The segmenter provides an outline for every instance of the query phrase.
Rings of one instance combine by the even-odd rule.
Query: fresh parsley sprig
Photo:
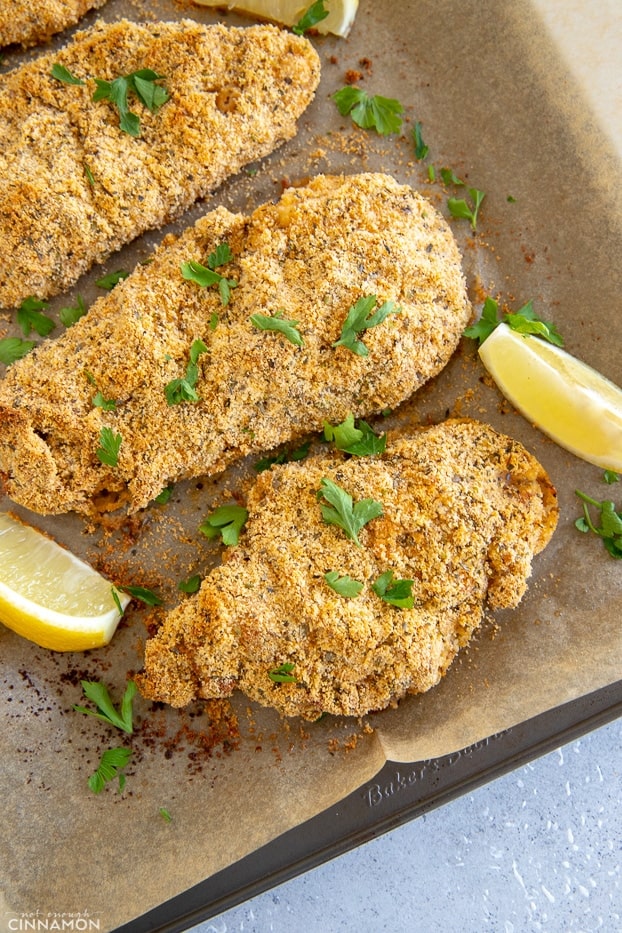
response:
[[[127,765],[132,754],[132,750],[124,747],[119,747],[106,750],[102,755],[97,770],[88,778],[88,785],[91,791],[96,794],[101,793],[107,783],[117,777],[119,793],[124,790],[126,779],[125,774],[120,770]]]
[[[196,403],[201,399],[195,389],[198,379],[199,373],[198,360],[201,354],[208,352],[208,348],[201,339],[195,339],[191,345],[188,363],[185,376],[171,380],[165,387],[165,394],[168,405],[172,406],[184,402]]]
[[[402,125],[403,106],[398,100],[377,95],[369,96],[363,89],[353,86],[346,86],[333,94],[332,98],[342,116],[350,115],[354,123],[362,128],[368,129],[373,128],[381,135],[388,135],[400,132]]]
[[[531,299],[515,313],[504,313],[500,319],[498,303],[494,298],[486,297],[480,319],[473,325],[463,331],[464,336],[478,340],[480,346],[501,322],[505,323],[512,329],[520,333],[538,336],[557,346],[563,346],[563,338],[553,323],[544,321],[536,316]]]
[[[358,456],[373,456],[383,453],[386,448],[386,434],[376,435],[368,423],[362,420],[358,421],[357,428],[353,414],[349,413],[341,424],[334,426],[324,420],[324,439],[334,443],[337,449]]]
[[[341,528],[349,539],[353,540],[357,546],[361,546],[358,535],[362,528],[373,519],[383,514],[383,505],[379,502],[370,498],[364,499],[354,503],[351,495],[341,487],[328,478],[323,478],[317,496],[318,500],[324,499],[329,505],[320,502],[322,517],[327,524],[335,525]]]
[[[622,509],[617,511],[614,502],[610,500],[599,501],[580,491],[575,489],[576,494],[583,503],[583,516],[576,520],[575,527],[583,533],[593,533],[600,537],[605,548],[611,556],[617,559],[622,559]],[[595,508],[600,515],[600,524],[595,524],[591,518],[590,507]]]
[[[324,0],[316,0],[304,13],[298,21],[292,28],[294,34],[302,36],[307,31],[315,26],[329,15],[329,11],[324,8]]]
[[[83,680],[81,684],[85,696],[96,705],[97,711],[78,705],[72,706],[75,711],[94,717],[129,734],[133,733],[133,699],[137,691],[136,683],[130,679],[127,683],[119,711],[115,707],[107,687],[102,683]]]
[[[376,308],[378,300],[377,296],[372,295],[361,298],[350,308],[342,329],[340,338],[331,346],[343,346],[350,350],[357,355],[365,357],[370,353],[367,347],[358,337],[360,333],[381,323],[391,314],[399,313],[403,310],[392,301],[385,301],[380,307]]]
[[[286,337],[291,343],[299,347],[304,346],[304,341],[298,328],[299,321],[295,320],[289,320],[282,317],[283,312],[279,310],[273,315],[267,315],[260,313],[255,313],[250,316],[250,320],[254,326],[263,331],[271,331],[279,333]]]
[[[248,519],[248,512],[243,506],[233,505],[218,506],[199,527],[199,531],[208,538],[214,538],[220,535],[223,544],[227,546],[234,546],[238,544],[241,531]]]

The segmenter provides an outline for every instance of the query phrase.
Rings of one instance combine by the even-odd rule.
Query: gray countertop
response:
[[[614,933],[622,929],[622,721],[618,720],[344,855],[193,928],[194,933],[346,933],[352,931],[422,933],[441,930],[445,933],[520,933],[543,930],[552,933]]]

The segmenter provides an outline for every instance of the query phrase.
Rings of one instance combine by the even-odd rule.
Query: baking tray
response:
[[[411,763],[388,762],[372,780],[350,794],[336,805],[281,836],[252,854],[140,917],[118,928],[116,933],[180,933],[238,904],[346,852],[506,773],[622,715],[622,681],[524,722],[511,729],[444,757]]]
[[[502,402],[478,365],[474,349],[465,340],[444,373],[386,421],[394,431],[451,414],[479,417],[523,441],[543,462],[558,487],[563,518],[550,546],[537,558],[529,590],[519,609],[489,621],[437,689],[363,721],[327,720],[310,727],[290,724],[235,697],[234,717],[218,720],[198,704],[181,713],[139,703],[134,759],[123,795],[109,788],[97,799],[85,789],[86,778],[113,737],[70,709],[81,700],[80,677],[105,680],[117,695],[129,671],[137,669],[150,613],[135,610],[107,650],[69,657],[49,654],[0,629],[0,695],[5,719],[1,741],[2,789],[7,812],[0,843],[0,924],[31,915],[89,917],[98,930],[181,930],[620,714],[622,699],[622,584],[619,565],[573,528],[576,486],[610,498],[597,470],[560,450]],[[469,185],[487,191],[476,234],[465,221],[453,221],[473,302],[479,307],[485,294],[497,294],[512,310],[531,298],[537,312],[559,324],[569,349],[621,384],[619,301],[622,191],[619,151],[544,25],[541,1],[413,0],[396,5],[362,0],[351,36],[313,39],[323,61],[323,81],[294,141],[229,182],[169,229],[180,229],[217,204],[246,211],[314,172],[384,170],[419,189],[447,214],[447,196],[463,194],[430,180],[428,166],[449,167]],[[154,508],[119,539],[111,532],[99,539],[72,516],[44,519],[23,514],[86,558],[135,575],[156,572],[147,565],[173,522]],[[370,92],[398,98],[406,108],[403,134],[385,139],[356,128],[339,116],[329,95],[351,79]],[[172,0],[110,0],[100,13],[106,17],[218,20],[218,15]],[[166,231],[157,231],[132,245],[51,304],[53,310],[99,294],[93,283],[103,273],[144,260]],[[226,480],[182,485],[174,509],[206,513],[222,494]],[[198,560],[208,565],[218,559],[216,546],[182,540],[172,573]],[[415,160],[410,132],[418,120],[431,153],[424,161]],[[7,50],[3,69],[40,53]],[[247,20],[228,14],[229,25],[249,25]],[[160,806],[171,810],[170,824],[158,816]],[[242,464],[238,477],[252,473],[252,464]]]

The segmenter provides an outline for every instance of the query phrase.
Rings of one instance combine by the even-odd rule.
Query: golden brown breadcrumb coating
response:
[[[75,24],[90,10],[102,7],[107,0],[45,0],[41,2],[30,0],[4,0],[0,6],[0,47],[12,44],[20,44],[25,47],[44,42],[53,35]]]
[[[382,456],[348,459],[336,452],[273,468],[260,475],[248,497],[249,520],[240,544],[227,550],[224,563],[206,577],[199,592],[169,613],[157,634],[146,642],[144,671],[137,680],[145,697],[181,707],[195,698],[227,697],[237,688],[259,703],[277,708],[282,714],[316,720],[321,714],[360,715],[389,706],[408,693],[424,692],[436,684],[481,622],[484,608],[516,607],[524,592],[533,556],[548,543],[557,522],[556,494],[543,468],[521,444],[478,422],[453,420],[390,443]],[[382,504],[384,514],[371,520],[359,533],[360,548],[338,526],[324,521],[317,495],[324,477],[334,481],[357,502],[370,498]],[[371,586],[389,570],[396,580],[412,580],[413,608],[399,608],[381,599]],[[326,583],[325,574],[335,571],[364,584],[361,592],[352,598],[340,595]],[[288,664],[294,683],[275,683],[268,674]]]
[[[265,450],[322,428],[324,420],[337,424],[351,412],[359,418],[399,404],[446,365],[471,314],[458,249],[447,223],[425,198],[384,174],[318,177],[304,187],[287,189],[278,202],[261,206],[249,218],[218,207],[177,239],[168,238],[149,264],[139,267],[59,339],[46,342],[10,367],[0,386],[0,466],[8,496],[37,512],[87,511],[102,489],[126,498],[131,511],[146,506],[171,480],[218,472],[240,456]],[[401,310],[358,335],[369,351],[363,356],[336,345],[349,310],[362,296],[395,302]],[[217,289],[186,281],[179,270],[186,260],[205,264],[210,253],[226,241],[234,258],[218,270],[238,283],[225,307]],[[186,374],[191,346],[199,338],[208,349],[198,357],[197,402],[167,403],[166,385]],[[296,321],[304,346],[297,346],[280,333],[260,330],[249,319],[256,311]],[[104,466],[97,457],[103,427],[122,437],[117,467]],[[105,411],[93,404],[95,391],[116,402],[116,411]]]
[[[250,161],[265,156],[296,133],[296,121],[312,99],[319,80],[319,58],[309,41],[269,25],[238,29],[201,25],[195,22],[140,24],[125,21],[99,25],[80,33],[61,51],[48,53],[0,77],[0,307],[15,307],[30,294],[43,299],[67,289],[88,268],[143,232],[170,221]],[[127,102],[141,120],[138,139],[120,129],[118,109],[107,100],[92,101],[96,79],[110,81],[147,67],[161,76],[170,99],[153,114],[132,95]],[[56,79],[49,73],[56,63],[85,82],[79,87]]]

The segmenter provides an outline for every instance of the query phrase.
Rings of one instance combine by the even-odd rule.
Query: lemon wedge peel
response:
[[[110,642],[122,617],[114,597],[112,584],[87,564],[43,534],[4,513],[0,513],[0,622],[18,634],[42,647],[58,651],[81,651],[105,646]],[[132,597],[116,590],[120,606],[124,610]]]
[[[478,352],[484,365],[503,394],[519,412],[560,446],[582,459],[606,470],[622,472],[622,390],[599,372],[561,348],[534,336],[521,334],[502,322],[481,345]]]
[[[196,5],[222,8],[274,22],[289,27],[296,25],[311,4],[311,0],[302,3],[298,0],[240,0],[240,2],[229,2],[221,0],[195,0]],[[325,7],[330,14],[312,28],[323,35],[331,33],[342,38],[346,38],[352,28],[358,7],[358,0],[325,0]]]

